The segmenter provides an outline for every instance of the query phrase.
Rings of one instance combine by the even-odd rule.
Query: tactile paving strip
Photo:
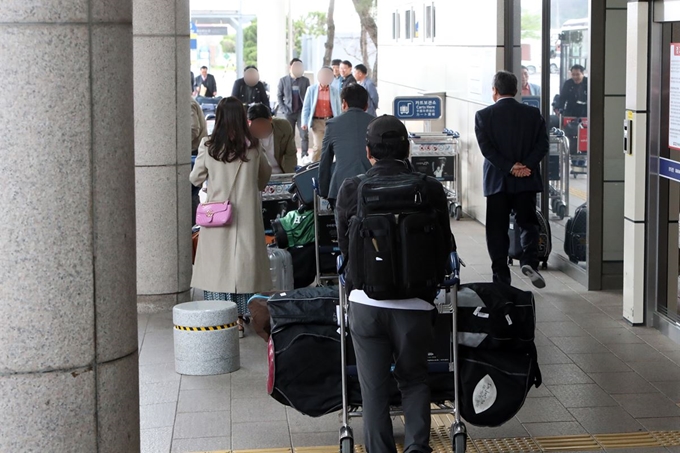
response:
[[[544,437],[529,438],[481,439],[468,439],[466,453],[532,453],[582,451],[608,451],[621,448],[638,449],[643,453],[645,448],[680,446],[680,431],[654,431],[647,432],[612,434]],[[447,415],[433,416],[433,424],[430,445],[435,453],[453,453],[449,431],[452,417]],[[292,450],[288,448],[252,450],[201,452],[195,453],[338,453],[338,445],[321,447],[299,447]],[[355,448],[355,453],[366,453],[365,447],[358,444]],[[403,446],[397,445],[397,453],[403,453]]]

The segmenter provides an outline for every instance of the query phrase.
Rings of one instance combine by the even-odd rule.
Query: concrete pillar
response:
[[[131,1],[45,0],[34,2],[3,0],[0,5],[0,73],[12,85],[0,93],[0,211],[3,217],[0,232],[0,374],[0,451],[99,452],[139,452],[139,413],[135,265]]]
[[[189,300],[191,269],[191,208],[189,174],[190,170],[190,37],[189,32],[190,16],[188,0],[135,0],[133,6],[135,126],[135,178],[137,209],[137,286],[139,310],[146,311],[169,308],[178,303]]]
[[[287,9],[285,1],[259,0],[257,20],[258,28],[258,68],[261,80],[268,83],[270,87],[270,99],[275,98],[277,86],[279,79],[288,73],[288,66],[286,40]],[[278,39],[271,39],[274,35]]]

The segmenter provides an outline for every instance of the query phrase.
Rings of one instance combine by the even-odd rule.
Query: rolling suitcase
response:
[[[585,203],[576,209],[574,216],[567,221],[565,236],[564,247],[565,252],[571,261],[575,263],[586,261],[587,218],[587,204]]]
[[[273,286],[274,291],[288,291],[293,290],[294,280],[292,257],[288,251],[277,248],[268,248],[268,252],[270,263],[270,269]]]
[[[542,268],[546,270],[549,257],[552,250],[552,240],[551,231],[549,223],[538,208],[536,212],[538,218],[539,226],[538,260],[542,263]],[[510,243],[509,252],[509,264],[512,265],[514,260],[519,260],[523,252],[521,244],[521,233],[517,225],[514,213],[510,215],[509,232]]]

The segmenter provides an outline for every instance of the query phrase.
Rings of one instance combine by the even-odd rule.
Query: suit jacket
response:
[[[318,83],[311,86],[308,90],[304,100],[300,124],[305,125],[311,128],[318,99],[319,87]],[[340,93],[337,87],[331,84],[330,89],[331,106],[334,118],[342,114],[342,109],[340,97]]]
[[[351,108],[339,116],[327,121],[322,146],[322,154],[319,169],[319,192],[321,197],[335,199],[344,180],[363,174],[370,169],[371,165],[366,156],[366,132],[368,125],[374,117],[358,108]],[[332,168],[334,157],[336,161],[334,171]]]
[[[284,173],[294,173],[297,165],[297,149],[295,143],[295,134],[288,120],[280,118],[273,118],[272,123],[274,138],[274,152],[278,164]]]
[[[232,91],[232,96],[237,98],[244,104],[261,103],[270,108],[269,99],[264,84],[260,81],[253,87],[248,87],[243,78],[235,80]],[[252,88],[249,91],[248,88]]]
[[[475,119],[475,131],[481,151],[485,158],[484,165],[484,195],[489,196],[499,193],[542,192],[543,182],[540,173],[540,163],[549,150],[549,142],[544,119],[538,109],[518,102],[513,98],[505,98],[478,112]],[[531,169],[531,176],[524,178],[514,177],[511,173],[512,168],[518,161]]]
[[[206,92],[204,96],[209,98],[214,97],[217,90],[216,81],[213,75],[207,74],[206,80],[204,82],[201,74],[195,78],[195,86],[198,91],[200,96],[200,89],[201,85],[205,85],[206,89]]]
[[[377,114],[377,109],[379,105],[379,96],[376,85],[370,78],[366,77],[363,82],[359,83],[361,85],[368,91],[369,95],[369,102],[367,112],[375,117]]]
[[[292,113],[293,107],[293,103],[292,99],[293,93],[292,87],[293,81],[292,76],[288,75],[281,78],[278,85],[278,92],[277,96],[279,111],[283,114],[287,114]],[[301,106],[304,101],[306,92],[310,85],[310,80],[306,77],[302,76],[299,83],[301,102]]]

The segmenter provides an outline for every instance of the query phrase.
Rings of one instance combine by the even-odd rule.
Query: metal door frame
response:
[[[648,130],[649,170],[647,176],[647,190],[645,242],[645,256],[647,262],[645,280],[645,325],[652,325],[676,341],[680,342],[680,325],[660,312],[659,307],[668,305],[669,287],[668,269],[671,252],[669,248],[669,222],[671,181],[659,176],[659,157],[669,157],[668,137],[669,129],[668,124],[670,81],[670,56],[668,50],[671,42],[680,40],[680,2],[658,1],[651,2],[651,16],[649,47],[649,76],[648,97],[649,101]],[[678,250],[672,255],[677,259]],[[677,286],[677,280],[673,284]]]

